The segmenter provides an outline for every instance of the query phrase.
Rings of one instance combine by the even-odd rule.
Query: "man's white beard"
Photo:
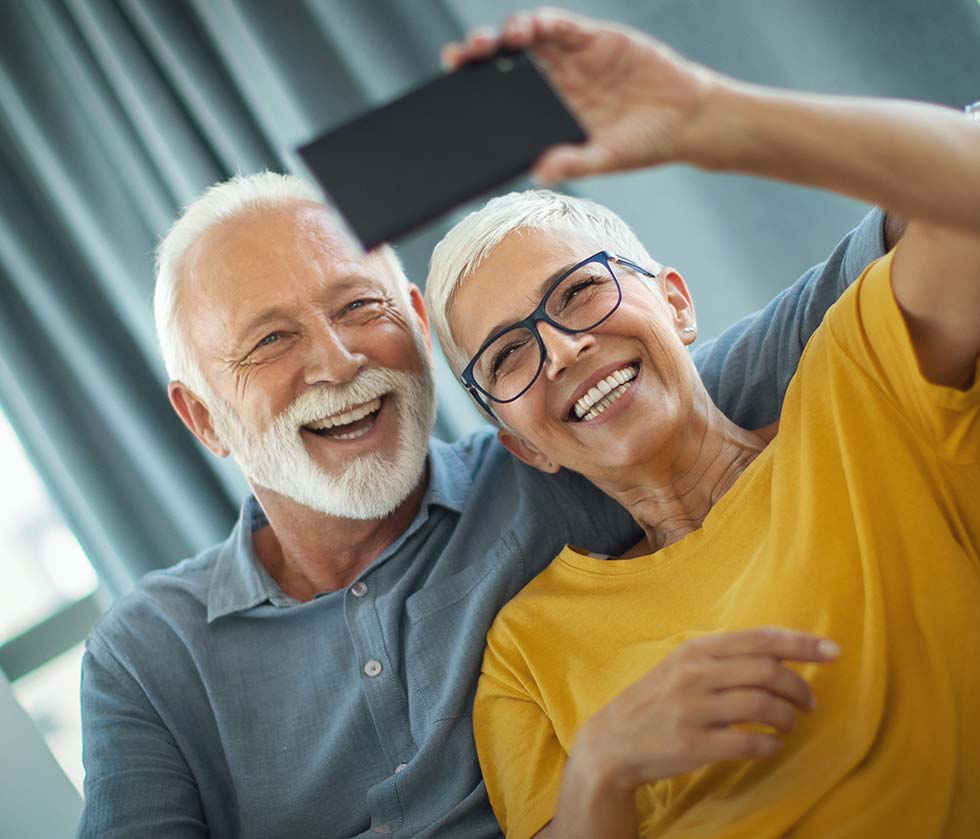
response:
[[[363,369],[351,382],[338,386],[320,386],[303,393],[261,434],[248,433],[231,407],[218,396],[210,400],[213,427],[250,480],[319,512],[346,519],[374,519],[389,516],[411,493],[422,479],[429,437],[436,417],[432,371],[423,356],[423,372],[417,375],[385,368]],[[328,473],[310,456],[301,437],[301,427],[388,394],[383,410],[398,409],[398,449],[393,457],[374,452],[338,465],[336,473]]]

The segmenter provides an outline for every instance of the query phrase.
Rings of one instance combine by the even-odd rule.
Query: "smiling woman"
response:
[[[547,473],[570,468],[628,509],[646,537],[616,558],[569,545],[500,612],[489,632],[474,709],[474,734],[489,797],[507,837],[681,837],[966,836],[980,823],[980,728],[971,710],[980,689],[980,499],[975,492],[980,443],[980,200],[973,186],[980,167],[980,132],[961,112],[920,104],[793,94],[742,84],[689,61],[645,34],[551,9],[509,17],[498,34],[479,31],[449,53],[456,62],[478,58],[500,47],[531,48],[588,132],[586,143],[551,148],[535,166],[544,181],[671,163],[787,179],[870,198],[911,221],[894,251],[869,265],[811,336],[787,391],[775,439],[730,421],[711,398],[687,351],[697,334],[692,297],[678,271],[656,265],[613,218],[591,202],[541,192],[513,193],[468,216],[436,248],[427,288],[435,322],[460,379],[500,424],[499,439],[519,459]]]

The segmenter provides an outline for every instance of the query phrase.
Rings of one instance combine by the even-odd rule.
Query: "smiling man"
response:
[[[217,457],[234,456],[253,489],[228,540],[168,569],[148,575],[101,620],[88,639],[82,682],[86,806],[79,833],[83,838],[376,836],[499,837],[480,774],[469,719],[487,631],[499,609],[569,541],[613,553],[635,541],[638,533],[625,511],[575,474],[545,475],[512,459],[487,428],[449,445],[429,438],[435,413],[427,316],[420,296],[388,249],[366,256],[352,247],[314,191],[297,179],[266,173],[217,185],[187,209],[160,245],[155,310],[173,406],[192,433]],[[883,216],[875,212],[835,252],[757,316],[744,320],[696,358],[712,396],[738,421],[756,427],[774,419],[806,338],[838,295],[883,248]]]

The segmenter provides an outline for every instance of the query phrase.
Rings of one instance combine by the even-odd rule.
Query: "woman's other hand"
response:
[[[825,663],[833,661],[839,653],[834,643],[806,633],[773,627],[708,635],[686,642],[597,713],[582,728],[569,759],[593,778],[602,778],[611,785],[631,792],[642,784],[680,774],[715,761],[763,758],[778,753],[782,736],[793,729],[796,713],[810,711],[816,706],[809,684],[786,665],[787,661]],[[732,727],[741,723],[764,724],[771,732]]]
[[[544,185],[566,179],[684,160],[685,141],[711,88],[720,77],[700,65],[688,61],[657,40],[635,30],[601,22],[561,10],[543,9],[510,16],[499,31],[483,28],[472,31],[465,43],[448,44],[443,51],[443,62],[447,69],[455,69],[466,62],[485,58],[504,48],[529,50],[581,124],[588,138],[585,144],[557,146],[547,151],[535,164],[532,175]]]

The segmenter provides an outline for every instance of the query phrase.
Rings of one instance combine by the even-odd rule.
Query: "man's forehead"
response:
[[[337,226],[326,209],[319,205],[296,203],[288,206],[256,208],[224,221],[205,232],[188,252],[182,268],[186,285],[182,294],[194,332],[202,339],[222,342],[239,331],[260,309],[285,308],[305,303],[311,293],[327,293],[331,287],[341,288],[358,282],[383,280],[386,272],[379,256],[365,254]]]
[[[378,275],[381,261],[376,255],[365,254],[336,223],[325,208],[317,204],[296,202],[292,205],[255,208],[223,221],[205,232],[189,250],[184,266],[194,286],[206,293],[214,286],[222,286],[228,282],[247,283],[265,278],[297,281],[309,271],[322,276]]]

